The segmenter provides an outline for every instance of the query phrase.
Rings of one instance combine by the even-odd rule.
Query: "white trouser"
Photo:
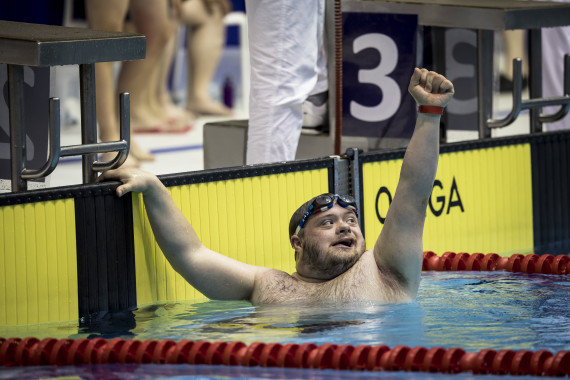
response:
[[[542,29],[542,81],[543,79],[542,91],[543,97],[552,97],[564,95],[563,81],[564,65],[564,55],[570,53],[570,27],[545,28]],[[570,114],[567,114],[564,118],[556,122],[544,124],[544,130],[550,131],[566,129],[570,129]],[[561,106],[547,107],[542,109],[542,113],[549,114],[555,113]]]
[[[326,91],[328,87],[326,79],[326,59],[324,53],[324,14],[325,0],[246,0],[246,12],[248,21],[251,75],[249,122],[246,163],[251,164],[294,160],[302,125],[302,104],[310,94]]]

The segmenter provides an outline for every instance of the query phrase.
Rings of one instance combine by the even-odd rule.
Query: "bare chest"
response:
[[[389,302],[400,302],[407,298],[393,282],[381,273],[372,256],[365,254],[355,265],[346,272],[332,280],[322,283],[310,283],[298,280],[287,273],[275,270],[270,270],[257,280],[251,301],[254,305],[317,300],[345,301],[358,300],[371,300]]]

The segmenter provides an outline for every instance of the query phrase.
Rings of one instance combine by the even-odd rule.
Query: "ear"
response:
[[[301,242],[300,238],[296,235],[292,235],[294,236],[291,236],[290,241],[291,245],[295,251],[295,255],[294,256],[295,262],[297,262],[299,257],[299,253],[301,248]]]
[[[302,248],[300,247],[302,246],[300,238],[299,239],[298,235],[292,235],[290,239],[291,246],[296,250],[294,251],[297,251]]]

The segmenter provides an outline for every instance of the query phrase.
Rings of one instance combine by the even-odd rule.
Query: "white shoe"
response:
[[[324,127],[328,125],[328,103],[326,93],[324,94],[318,94],[310,97],[304,102],[302,107],[303,113],[303,132],[318,134],[323,131]]]

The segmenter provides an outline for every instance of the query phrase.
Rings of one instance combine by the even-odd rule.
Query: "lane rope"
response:
[[[366,345],[361,346],[326,344],[318,346],[313,343],[289,344],[255,342],[248,345],[242,342],[224,342],[156,340],[145,341],[116,339],[108,340],[101,338],[76,340],[47,338],[40,341],[36,338],[0,338],[0,366],[27,366],[54,365],[59,366],[89,364],[131,363],[142,364],[178,364],[277,367],[286,368],[385,371],[400,371],[452,373],[469,372],[476,374],[499,374],[549,376],[570,376],[570,351],[551,352],[546,350],[533,351],[525,350],[516,351],[484,349],[478,352],[467,352],[460,348],[422,347],[409,347],[400,345],[393,348],[383,345],[374,346]]]
[[[502,257],[495,253],[474,253],[470,254],[465,252],[457,253],[448,251],[439,256],[435,253],[431,251],[424,251],[423,258],[422,270],[427,271],[498,271],[502,270],[512,272],[551,274],[565,275],[570,273],[570,258],[566,255],[555,255],[546,254],[542,255],[530,254],[525,255],[521,254],[514,254],[509,257]]]

